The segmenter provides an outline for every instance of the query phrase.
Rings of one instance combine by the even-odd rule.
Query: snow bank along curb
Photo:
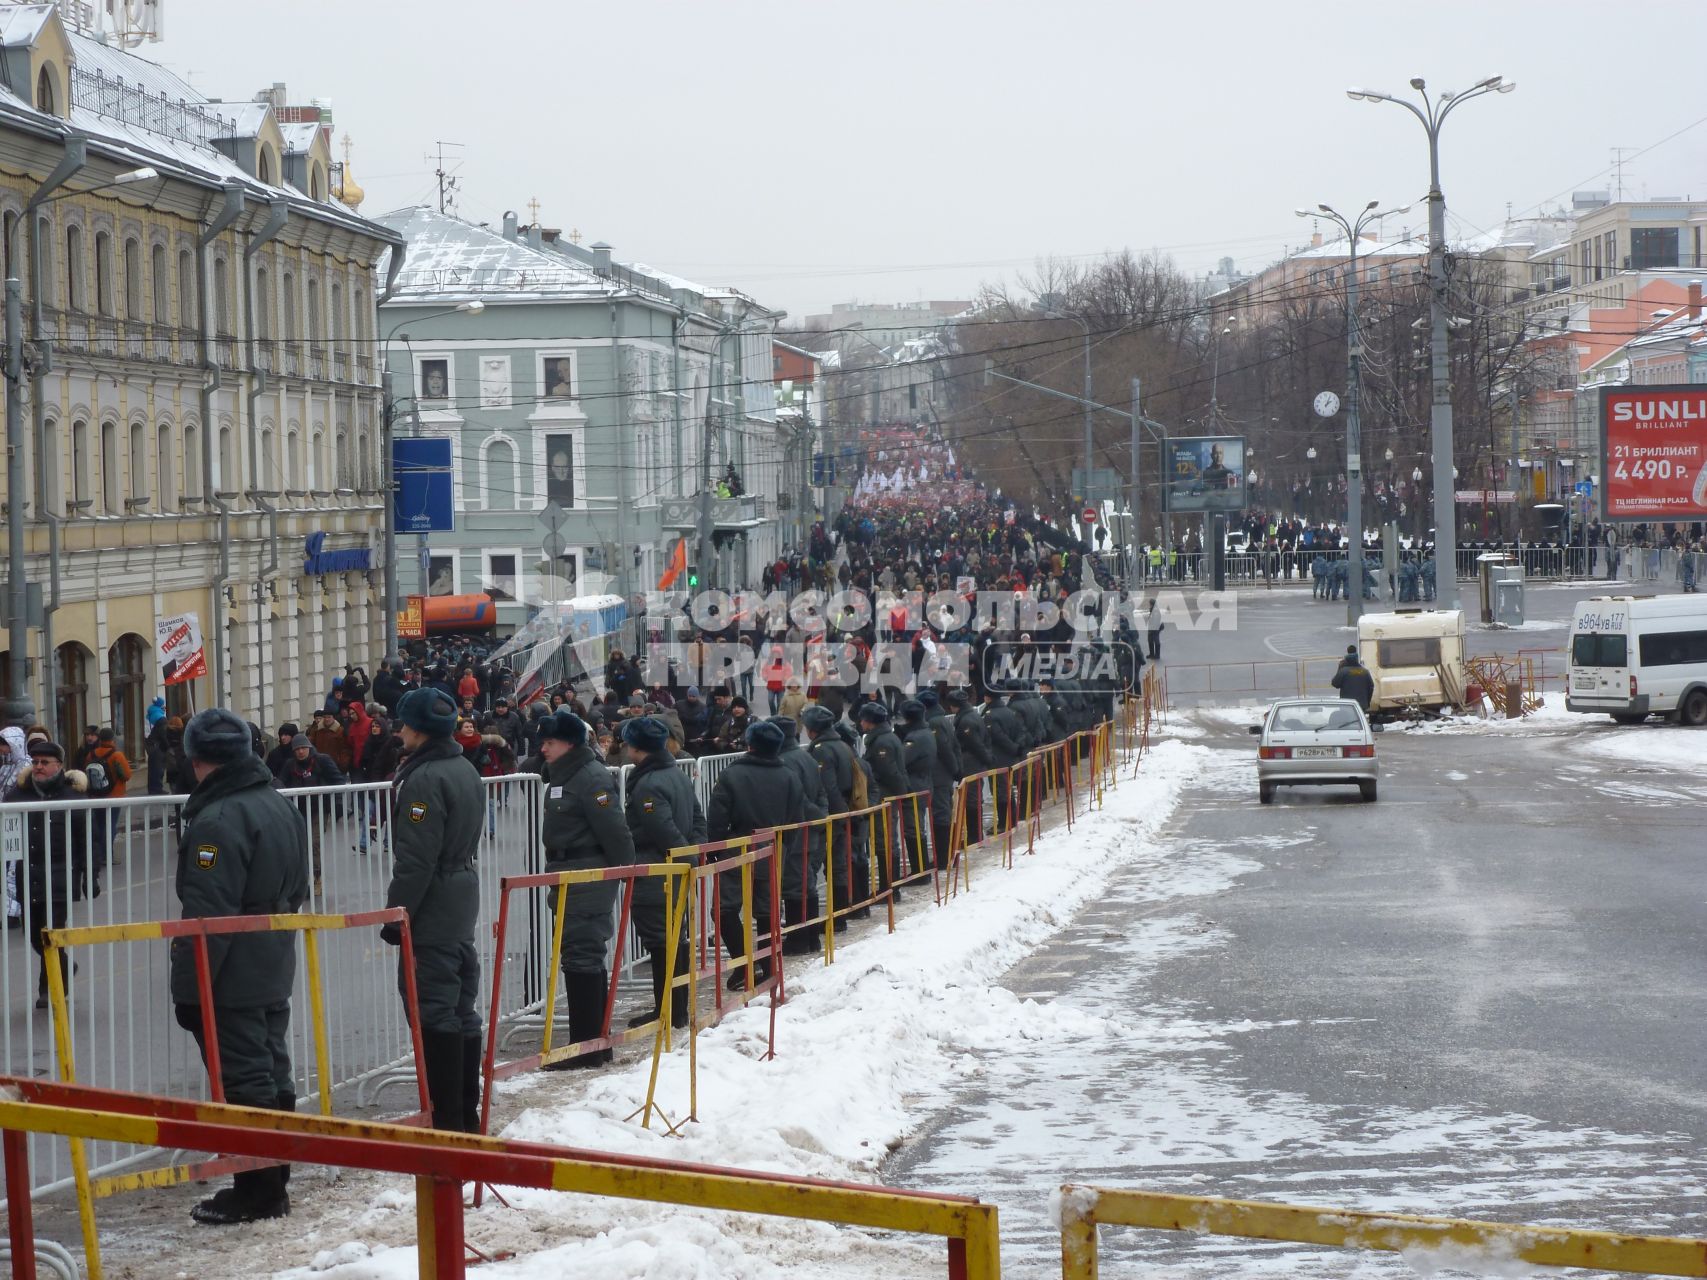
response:
[[[778,1012],[776,1059],[762,1060],[769,1009],[755,1004],[698,1037],[700,1120],[677,1139],[624,1122],[645,1095],[647,1062],[589,1080],[581,1098],[528,1108],[501,1137],[837,1179],[871,1180],[884,1157],[957,1082],[983,1070],[976,1052],[1028,1037],[1107,1035],[1107,1023],[1072,1009],[1023,1001],[996,982],[1099,892],[1118,867],[1154,839],[1210,753],[1199,747],[1164,741],[1153,748],[1137,773],[1106,793],[1105,806],[1048,835],[1010,871],[990,870],[975,877],[972,890],[940,908],[926,904],[898,922],[895,934],[879,933],[837,947],[836,965],[791,971],[789,1000]],[[760,1275],[793,1252],[805,1249],[825,1276],[824,1256],[849,1247],[836,1228],[814,1223],[747,1219],[679,1207],[519,1190],[506,1193],[515,1210],[491,1205],[469,1217],[470,1241],[530,1255],[482,1269],[499,1278],[559,1275],[566,1267],[603,1277]],[[317,1275],[336,1280],[386,1280],[415,1274],[414,1248],[386,1248],[347,1238],[291,1277]],[[413,1198],[402,1189],[385,1191],[345,1226],[351,1234],[394,1239],[411,1235]],[[685,1114],[688,1083],[685,1048],[662,1061],[657,1099],[672,1119]],[[502,1087],[510,1093],[559,1093],[572,1082],[536,1078]],[[935,1190],[977,1194],[977,1187],[942,1187]]]

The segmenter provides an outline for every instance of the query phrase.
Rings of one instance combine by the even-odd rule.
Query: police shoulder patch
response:
[[[423,821],[428,811],[427,805],[423,802],[413,802],[408,805],[407,813],[408,819],[415,824]]]
[[[212,869],[216,864],[219,851],[216,845],[208,844],[202,844],[197,847],[196,854],[196,863],[199,868],[205,870]]]
[[[599,791],[593,797],[594,803],[601,807],[609,807],[612,798],[610,791]]]

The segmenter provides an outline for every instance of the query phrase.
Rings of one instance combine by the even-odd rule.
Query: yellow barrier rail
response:
[[[1636,1235],[1587,1230],[1360,1211],[1158,1193],[1068,1184],[1060,1190],[1063,1280],[1094,1280],[1098,1275],[1098,1225],[1124,1226],[1392,1252],[1435,1252],[1457,1269],[1465,1268],[1466,1253],[1479,1254],[1491,1264],[1518,1262],[1547,1267],[1577,1267],[1651,1275],[1707,1277],[1707,1239]]]

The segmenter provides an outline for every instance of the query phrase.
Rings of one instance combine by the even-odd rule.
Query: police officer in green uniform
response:
[[[197,713],[184,729],[183,747],[197,783],[184,807],[175,886],[185,918],[278,914],[298,911],[308,895],[308,833],[298,809],[274,790],[272,775],[254,751],[250,726],[230,711],[216,708]],[[297,939],[286,931],[208,937],[207,951],[225,1101],[238,1105],[294,1111],[296,1101],[287,1038]],[[196,1205],[191,1217],[206,1225],[235,1225],[289,1214],[287,1165],[236,1173],[231,1187]],[[206,1061],[194,948],[190,939],[175,939],[171,946],[170,988],[178,1024],[193,1033]]]
[[[544,722],[540,753],[546,762],[543,837],[548,872],[627,866],[635,860],[634,844],[623,813],[616,778],[587,745],[588,725],[571,712],[561,709]],[[568,1008],[570,1044],[602,1037],[608,992],[607,949],[615,928],[614,911],[621,885],[615,881],[570,886],[566,895],[561,964]],[[608,1048],[551,1064],[547,1069],[585,1068],[609,1063],[613,1054]],[[556,888],[549,891],[553,912],[559,899]]]
[[[486,805],[479,774],[452,737],[458,720],[454,702],[439,689],[410,690],[398,702],[399,735],[407,754],[395,780],[393,835],[394,867],[385,905],[405,908],[409,916],[426,1077],[435,1128],[478,1133],[482,1024],[476,1006],[480,968],[473,940],[480,900],[475,862]],[[387,924],[380,935],[393,946],[401,942],[401,927]],[[399,991],[405,988],[399,957]]]
[[[707,838],[707,822],[688,774],[677,766],[667,747],[669,730],[662,718],[647,716],[625,721],[620,732],[632,767],[624,813],[633,843],[636,862],[667,863],[669,850],[703,844]],[[660,1016],[663,1003],[668,922],[663,879],[647,877],[636,880],[631,914],[637,932],[650,957],[652,972],[653,1010],[630,1020],[630,1026],[640,1026]],[[671,993],[672,1026],[688,1025],[688,991],[686,986],[676,986]],[[687,971],[690,961],[687,951],[687,917],[684,912],[676,956],[677,976]]]

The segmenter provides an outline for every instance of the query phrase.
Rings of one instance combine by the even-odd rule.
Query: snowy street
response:
[[[759,1062],[764,1015],[754,1010],[701,1037],[701,1123],[677,1141],[623,1122],[645,1087],[641,1061],[594,1079],[530,1076],[504,1088],[498,1113],[505,1136],[976,1195],[1000,1205],[1006,1276],[1058,1275],[1059,1239],[1048,1220],[1048,1194],[1064,1180],[1346,1207],[1686,1233],[1707,1206],[1707,1110],[1697,1086],[1707,999],[1692,949],[1707,923],[1701,896],[1675,890],[1695,878],[1700,845],[1683,805],[1702,800],[1702,784],[1680,768],[1707,754],[1707,738],[1661,727],[1632,731],[1550,709],[1535,720],[1388,732],[1381,802],[1368,807],[1339,792],[1293,793],[1259,810],[1242,710],[1217,708],[1186,715],[1100,814],[1053,834],[1011,872],[980,866],[970,894],[940,910],[913,894],[897,934],[867,933],[839,950],[835,967],[793,969],[774,1062]],[[809,1224],[524,1192],[469,1216],[471,1242],[518,1257],[480,1269],[493,1277],[941,1276],[941,1244]],[[185,1278],[244,1273],[377,1280],[414,1275],[412,1188],[402,1181],[300,1170],[292,1218],[230,1238],[195,1230],[181,1213],[195,1189],[102,1204],[113,1275],[143,1276],[165,1240]],[[1108,1274],[1128,1274],[1139,1259],[1207,1275],[1237,1258],[1288,1273],[1403,1269],[1402,1259],[1104,1230]],[[680,1115],[687,1084],[680,1053],[665,1062],[661,1100]],[[1642,840],[1619,839],[1631,810],[1641,803]]]
[[[1160,870],[1143,858],[1119,871],[1101,900],[1006,979],[1016,993],[1106,1019],[1106,1035],[1043,1045],[1026,1039],[985,1060],[982,1076],[886,1172],[906,1185],[974,1188],[1002,1205],[1007,1275],[1046,1276],[1058,1267],[1059,1238],[1046,1219],[1047,1194],[1065,1178],[1158,1190],[1356,1208],[1691,1235],[1707,1205],[1707,1103],[1699,1089],[1707,1000],[1698,958],[1707,910],[1699,891],[1699,826],[1707,737],[1668,727],[1619,730],[1603,719],[1554,713],[1534,722],[1384,734],[1382,801],[1370,807],[1341,791],[1283,793],[1273,810],[1259,810],[1248,738],[1229,736],[1248,718],[1219,709],[1187,722],[1216,759],[1182,796]],[[1277,1271],[1403,1268],[1397,1258],[1294,1251],[1281,1245],[1104,1230],[1104,1259],[1118,1275],[1139,1258],[1221,1275],[1235,1256]]]

